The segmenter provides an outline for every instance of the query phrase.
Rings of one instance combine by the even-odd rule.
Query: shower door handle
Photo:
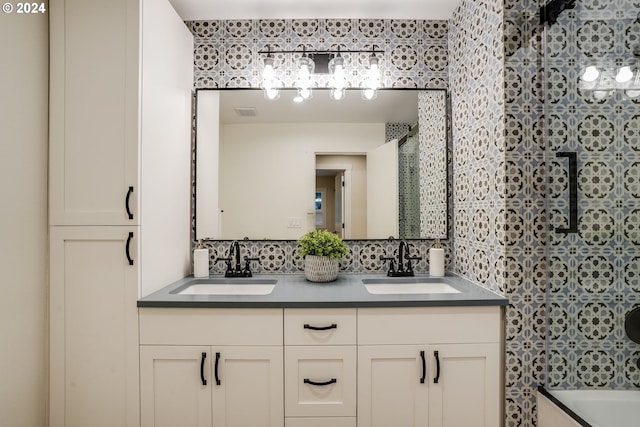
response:
[[[570,199],[569,226],[568,228],[558,227],[555,230],[556,233],[563,233],[565,234],[578,232],[578,181],[577,158],[577,152],[559,152],[555,154],[557,158],[564,157],[568,158],[569,162],[569,187]]]

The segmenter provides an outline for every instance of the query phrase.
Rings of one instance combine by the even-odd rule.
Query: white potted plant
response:
[[[300,248],[297,254],[304,258],[304,270],[306,279],[313,282],[328,282],[336,280],[339,269],[339,262],[343,256],[349,253],[349,249],[345,242],[336,234],[326,230],[314,230],[308,232],[302,236],[298,242]]]

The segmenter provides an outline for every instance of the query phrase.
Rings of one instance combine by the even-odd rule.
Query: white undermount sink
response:
[[[267,295],[272,292],[278,280],[266,279],[197,279],[190,283],[178,289],[173,293],[180,295]]]
[[[410,278],[389,278],[387,279],[363,279],[363,283],[367,291],[371,294],[437,294],[460,293],[460,291],[446,283],[430,279]]]

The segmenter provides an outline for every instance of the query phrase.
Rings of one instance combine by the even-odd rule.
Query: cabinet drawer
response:
[[[316,417],[314,418],[285,418],[285,427],[356,427],[356,417]]]
[[[285,416],[300,417],[347,417],[356,415],[356,346],[285,346]]]
[[[502,328],[502,319],[500,307],[492,306],[488,307],[442,307],[368,308],[358,309],[358,345],[422,344],[433,343],[495,343],[500,341]]]
[[[284,337],[285,345],[356,345],[356,308],[323,309],[284,309]]]
[[[283,323],[282,309],[218,309],[200,308],[196,309],[188,308],[139,308],[140,332],[140,344],[152,345],[250,345],[255,346],[283,344]]]

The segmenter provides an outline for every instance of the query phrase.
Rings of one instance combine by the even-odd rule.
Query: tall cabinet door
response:
[[[141,427],[211,427],[211,392],[213,384],[211,376],[210,347],[182,346],[140,346],[140,353],[141,421]]]
[[[49,3],[50,21],[50,224],[55,225],[138,225],[138,97],[139,65],[138,52],[139,30],[139,0],[113,0],[101,2],[90,2],[78,0],[53,0]],[[127,211],[127,203],[133,219]]]
[[[430,418],[429,427],[491,427],[500,425],[500,398],[501,394],[499,344],[459,344],[437,345],[431,346],[429,350],[429,356],[432,360],[434,367],[428,379],[430,383],[430,402],[429,406]]]
[[[107,427],[120,426],[131,427],[139,425],[139,374],[137,349],[138,335],[137,299],[138,295],[138,272],[137,227],[51,227],[50,246],[50,427]]]
[[[282,346],[246,347],[225,346],[221,347],[213,347],[212,353],[213,373],[212,379],[213,409],[213,427],[282,427],[284,423],[284,397],[283,350]]]
[[[392,346],[362,346],[358,348],[358,415],[357,423],[358,427],[428,427],[428,404],[429,392],[426,359],[424,369],[421,354],[426,351],[428,346],[394,345]],[[424,378],[424,383],[420,382]]]

